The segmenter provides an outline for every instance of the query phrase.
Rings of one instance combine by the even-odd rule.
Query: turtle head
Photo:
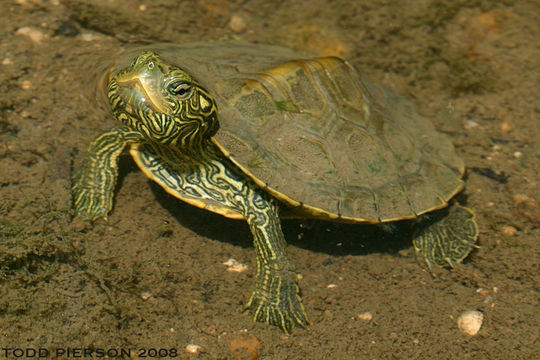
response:
[[[218,131],[217,109],[214,99],[192,76],[180,68],[167,62],[156,53],[149,51],[144,51],[129,66],[121,70],[110,79],[108,86],[108,96],[114,115],[127,126],[139,130],[148,140],[167,145],[176,145],[183,148],[190,147],[214,135]]]

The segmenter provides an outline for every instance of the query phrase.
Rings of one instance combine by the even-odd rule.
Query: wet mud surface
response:
[[[187,359],[484,359],[540,359],[539,337],[540,321],[539,305],[540,171],[540,85],[540,7],[532,1],[389,1],[220,1],[8,0],[0,2],[0,287],[0,344],[2,348],[49,349],[53,359],[54,349],[164,349],[163,357]],[[480,232],[479,248],[454,270],[436,269],[434,278],[411,248],[410,235],[397,226],[389,232],[377,228],[310,221],[284,221],[284,228],[297,272],[311,326],[287,336],[275,328],[254,322],[241,310],[253,286],[255,260],[248,225],[182,204],[149,181],[128,157],[122,158],[115,206],[108,220],[89,224],[73,218],[69,188],[72,169],[79,164],[91,139],[117,124],[94,89],[105,63],[122,49],[137,44],[218,40],[233,35],[248,41],[280,45],[319,55],[345,56],[362,72],[416,101],[422,114],[432,117],[437,128],[449,135],[468,167],[466,189],[458,198],[476,211]],[[457,317],[466,310],[482,310],[485,320],[477,336],[465,335],[457,326]],[[224,264],[231,257],[249,267],[244,273],[230,272]],[[3,350],[0,357],[14,358]]]

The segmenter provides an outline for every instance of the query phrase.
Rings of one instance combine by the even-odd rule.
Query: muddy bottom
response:
[[[196,359],[540,359],[539,267],[540,207],[538,202],[540,162],[540,89],[539,6],[531,1],[461,1],[425,0],[413,2],[385,1],[215,1],[5,0],[0,3],[0,213],[0,358],[38,358],[32,353],[41,351],[42,358],[135,358],[139,357]],[[96,84],[104,71],[103,65],[126,47],[162,42],[211,41],[233,36],[252,42],[275,44],[318,55],[341,55],[370,77],[413,99],[439,130],[449,135],[467,165],[466,188],[458,199],[475,210],[480,231],[479,248],[454,269],[434,269],[435,278],[415,255],[408,233],[397,226],[391,229],[301,220],[284,221],[284,229],[311,325],[286,336],[277,328],[253,322],[249,313],[241,312],[254,284],[255,258],[248,225],[183,204],[146,178],[129,157],[122,158],[114,208],[108,219],[89,224],[72,216],[69,178],[94,137],[117,125],[102,97],[96,94]],[[476,337],[465,334],[457,327],[457,318],[468,309],[483,312],[483,323]],[[223,263],[232,258],[248,266],[245,272],[231,272]]]

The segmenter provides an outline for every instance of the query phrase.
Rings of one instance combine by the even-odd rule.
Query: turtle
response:
[[[302,301],[295,271],[281,227],[281,218],[312,218],[346,223],[381,224],[426,217],[427,213],[446,208],[444,216],[429,221],[414,236],[413,245],[429,266],[453,266],[463,260],[476,245],[478,231],[474,212],[452,200],[464,187],[465,166],[448,137],[437,131],[429,118],[420,115],[411,101],[373,82],[347,61],[337,57],[314,57],[283,47],[234,41],[152,45],[127,51],[114,63],[105,77],[106,92],[112,113],[121,124],[93,139],[72,180],[72,197],[75,214],[93,221],[107,216],[112,209],[120,155],[127,149],[140,169],[173,196],[189,204],[230,218],[246,220],[252,233],[256,259],[255,287],[246,305],[254,320],[277,326],[289,335],[293,327],[307,327],[309,323]]]

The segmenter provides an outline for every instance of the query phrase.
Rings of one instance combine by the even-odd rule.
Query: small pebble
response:
[[[369,322],[373,319],[373,316],[371,312],[365,312],[363,313],[358,315],[358,317],[359,319],[364,321]]]
[[[13,63],[13,61],[9,58],[4,58],[2,61],[2,65],[12,65]]]
[[[15,0],[15,3],[19,5],[24,5],[28,3],[31,3],[37,5],[41,4],[41,0]]]
[[[141,299],[144,301],[146,301],[152,297],[152,294],[149,292],[144,292],[140,294]]]
[[[32,86],[32,84],[29,80],[26,80],[22,81],[20,85],[23,90],[30,90]]]
[[[332,283],[330,284],[328,284],[327,287],[329,289],[336,288],[337,286],[336,284]]]
[[[521,205],[525,205],[535,207],[536,205],[534,199],[524,194],[515,194],[513,197],[514,202],[519,206]]]
[[[245,31],[247,27],[246,23],[242,16],[238,15],[239,14],[234,14],[231,18],[228,25],[231,30],[235,33],[241,33]]]
[[[95,37],[92,33],[86,32],[88,33],[82,33],[81,35],[81,39],[88,42],[92,41],[96,38]]]
[[[521,158],[523,155],[523,153],[519,151],[515,151],[513,154],[513,157],[517,159]]]
[[[142,11],[146,11],[147,9],[147,5],[143,4],[139,5],[139,10]]]
[[[458,317],[457,322],[459,329],[465,333],[471,336],[475,336],[479,331],[483,323],[484,317],[483,313],[479,311],[473,310],[475,311],[465,311]]]
[[[28,118],[32,117],[32,115],[29,111],[25,110],[22,110],[20,114],[22,118]]]
[[[467,120],[464,126],[466,129],[470,129],[478,127],[479,125],[478,123],[474,121],[469,119],[470,120]]]
[[[223,265],[227,266],[227,271],[234,272],[243,272],[247,270],[248,266],[239,262],[233,258],[228,259]]]
[[[478,288],[476,291],[476,293],[480,294],[484,296],[488,296],[489,295],[489,291],[483,288]]]
[[[506,236],[514,236],[517,234],[517,230],[515,227],[508,225],[506,226],[502,226],[500,230]]]
[[[230,350],[234,357],[239,360],[256,360],[260,358],[260,354],[262,350],[262,345],[258,339],[254,336],[246,333],[242,333],[234,336],[230,342]]]
[[[38,30],[30,28],[31,27],[20,27],[16,32],[16,34],[25,36],[31,40],[33,42],[37,44],[41,43],[42,41],[46,36],[45,34]]]
[[[510,124],[506,122],[503,122],[501,125],[501,131],[507,133],[513,130],[513,126]]]
[[[194,344],[188,344],[186,347],[186,351],[191,354],[198,354],[200,353],[202,349],[201,346]]]

